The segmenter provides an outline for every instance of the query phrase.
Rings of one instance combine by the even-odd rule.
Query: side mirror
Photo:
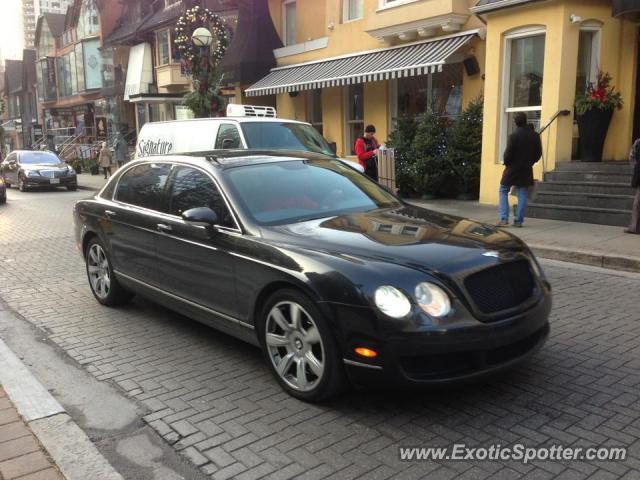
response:
[[[191,224],[195,225],[208,227],[212,228],[218,221],[218,217],[216,213],[211,209],[207,207],[197,207],[184,211],[181,216],[183,220]]]

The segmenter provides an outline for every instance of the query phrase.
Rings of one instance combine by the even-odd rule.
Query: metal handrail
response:
[[[566,109],[558,110],[551,118],[538,132],[540,136],[558,117],[563,116],[567,116],[571,114],[571,111]],[[542,157],[543,175],[547,172],[546,158],[545,158],[544,153]]]
[[[571,114],[570,110],[563,109],[565,110],[558,110],[551,118],[537,133],[541,134],[560,116],[566,116]]]

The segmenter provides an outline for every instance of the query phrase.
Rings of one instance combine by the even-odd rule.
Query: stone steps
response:
[[[572,162],[568,163],[559,163],[554,171],[545,173],[543,182],[537,183],[527,210],[528,217],[617,226],[626,226],[629,222],[635,189],[630,187],[632,168],[627,162],[611,162],[591,163]]]

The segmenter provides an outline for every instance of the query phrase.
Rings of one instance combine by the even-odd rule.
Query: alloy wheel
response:
[[[95,243],[90,247],[87,257],[87,271],[92,289],[97,296],[101,299],[105,299],[109,293],[111,285],[111,279],[109,265],[106,255],[102,247],[99,244]]]
[[[322,379],[325,369],[325,351],[321,336],[316,324],[313,319],[302,306],[295,302],[289,301],[284,301],[276,304],[270,311],[267,317],[265,332],[265,341],[269,356],[276,372],[284,382],[294,390],[303,391],[309,391],[315,388]]]

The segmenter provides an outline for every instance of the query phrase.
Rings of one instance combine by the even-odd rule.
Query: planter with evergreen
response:
[[[576,98],[576,114],[579,132],[580,157],[583,162],[601,162],[602,158],[605,140],[614,111],[621,108],[623,104],[621,95],[611,84],[611,77],[609,73],[599,71],[595,84],[590,83],[585,92]]]

